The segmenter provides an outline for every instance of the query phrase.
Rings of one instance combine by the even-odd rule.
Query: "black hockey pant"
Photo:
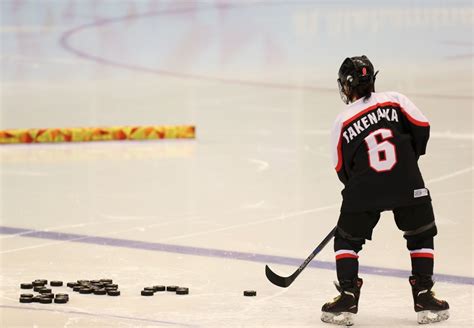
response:
[[[437,233],[432,206],[430,202],[425,204],[402,207],[393,209],[394,217],[398,228],[404,232],[404,237],[407,242],[407,247],[410,253],[412,270],[412,275],[433,275],[434,257],[434,237]],[[353,213],[341,212],[338,223],[338,228],[335,235],[334,248],[336,255],[336,260],[337,276],[339,280],[351,280],[358,276],[359,267],[358,254],[366,240],[371,240],[372,236],[372,232],[379,220],[381,211],[369,211]],[[400,256],[397,254],[389,254],[385,255],[389,257]]]

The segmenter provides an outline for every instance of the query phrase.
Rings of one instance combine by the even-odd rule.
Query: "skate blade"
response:
[[[428,311],[422,311],[418,312],[418,323],[421,324],[426,324],[447,320],[449,317],[449,310],[437,311],[432,311],[426,310]]]
[[[322,312],[321,320],[326,323],[335,324],[335,325],[352,326],[354,323],[354,314],[349,312],[329,313],[331,312]]]

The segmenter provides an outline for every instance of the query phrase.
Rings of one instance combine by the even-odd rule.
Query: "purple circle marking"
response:
[[[107,58],[92,54],[85,50],[80,49],[71,45],[70,40],[72,36],[83,31],[88,29],[99,28],[106,25],[139,19],[147,17],[157,16],[178,15],[197,11],[210,10],[216,10],[217,6],[200,6],[202,7],[183,8],[159,11],[153,11],[139,14],[135,14],[119,17],[107,19],[103,19],[75,27],[63,33],[59,40],[60,46],[67,51],[83,59],[95,62],[99,64],[140,72],[152,74],[169,76],[178,78],[189,79],[245,86],[268,88],[291,90],[299,90],[311,92],[326,92],[337,93],[336,88],[321,87],[309,85],[303,85],[279,83],[251,80],[238,79],[204,75],[161,69],[146,67],[130,63],[124,63]],[[410,93],[415,97],[421,97],[445,99],[472,99],[473,97],[469,95],[451,95],[420,93]],[[254,5],[273,5],[292,4],[281,2],[273,3],[267,2],[251,4]],[[227,9],[243,8],[245,6],[233,4],[228,4],[224,7]]]

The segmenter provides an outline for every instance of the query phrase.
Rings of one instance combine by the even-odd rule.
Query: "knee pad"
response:
[[[433,248],[433,238],[437,233],[437,228],[434,221],[430,223],[411,231],[405,231],[404,237],[407,241],[407,246],[409,250],[424,248]]]
[[[334,250],[336,251],[344,249],[347,249],[355,251],[357,253],[361,250],[364,243],[365,243],[365,239],[364,238],[354,237],[349,234],[340,228],[338,227],[335,234]]]

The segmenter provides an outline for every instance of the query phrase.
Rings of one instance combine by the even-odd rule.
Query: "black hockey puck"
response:
[[[33,289],[34,288],[44,288],[45,284],[44,284],[41,282],[32,282]]]
[[[67,303],[69,300],[68,298],[62,297],[58,297],[60,298],[55,298],[54,301],[54,303],[63,304]]]
[[[185,287],[178,287],[176,290],[176,294],[181,295],[185,295],[189,294],[189,288]]]
[[[40,297],[50,298],[54,298],[54,294],[52,293],[43,293],[45,294],[41,294]]]
[[[257,295],[256,291],[252,290],[247,290],[243,292],[243,295],[246,296],[255,296]]]
[[[94,284],[99,284],[102,282],[99,280],[91,280],[90,283],[96,285]]]
[[[20,303],[31,303],[33,302],[33,298],[31,297],[20,297],[19,300]]]
[[[43,279],[37,279],[33,281],[32,284],[34,286],[43,286],[47,284],[48,282],[47,280]]]
[[[20,297],[27,297],[31,298],[35,296],[32,294],[21,294]]]
[[[50,286],[57,287],[63,286],[63,282],[61,281],[50,281]]]
[[[153,287],[155,291],[155,292],[164,291],[166,290],[166,287],[162,285],[155,285],[157,286],[153,286]]]
[[[118,296],[120,295],[120,291],[118,290],[108,290],[107,293],[109,296]]]
[[[83,287],[84,289],[84,287],[80,285],[77,285],[73,287],[73,291],[75,292],[79,292]]]
[[[52,289],[48,288],[43,288],[38,291],[40,294],[44,294],[51,293],[52,291]]]
[[[90,294],[94,291],[90,288],[88,288],[84,287],[80,289],[79,292],[81,294]]]
[[[34,286],[33,289],[35,292],[39,292],[41,289],[46,288],[42,285],[38,285],[40,286]]]
[[[167,291],[176,292],[176,291],[178,287],[179,286],[175,286],[171,285],[172,286],[167,286],[166,289]]]
[[[108,292],[104,289],[96,289],[92,292],[96,295],[106,295],[107,293]]]
[[[37,303],[39,303],[40,297],[41,296],[35,296],[32,298],[32,302]]]
[[[155,292],[155,288],[153,287],[144,287],[143,290],[147,290]]]
[[[117,289],[119,287],[117,286],[119,285],[110,283],[109,285],[109,283],[104,286],[107,288],[113,288]]]
[[[77,283],[81,285],[89,285],[90,283],[90,281],[88,280],[77,280]]]
[[[103,283],[108,284],[112,284],[113,282],[113,280],[111,279],[100,279],[100,282]]]
[[[20,286],[21,289],[31,289],[33,288],[33,284],[31,283],[21,283]]]
[[[59,293],[54,296],[57,298],[69,298],[69,295],[67,295],[69,294]]]
[[[39,299],[39,303],[44,304],[49,304],[53,302],[53,298],[41,297]]]
[[[141,295],[144,296],[153,296],[154,294],[154,290],[145,290],[145,289],[141,291]]]
[[[79,284],[76,282],[68,282],[67,285],[67,287],[73,288],[74,287]]]

